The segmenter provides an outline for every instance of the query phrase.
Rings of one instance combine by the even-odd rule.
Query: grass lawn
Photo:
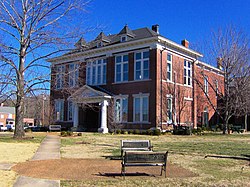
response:
[[[0,164],[3,163],[15,163],[24,162],[32,158],[35,152],[39,146],[41,142],[45,136],[45,134],[39,133],[26,133],[26,135],[27,139],[21,140],[17,140],[13,139],[13,133],[5,132],[1,132],[0,135]],[[0,181],[0,186],[6,187],[9,186],[13,186],[14,183],[16,179],[17,175],[14,171],[8,171],[0,170],[0,174],[1,178]]]
[[[229,135],[213,134],[207,134],[200,136],[181,136],[165,135],[157,136],[135,135],[116,135],[92,133],[85,133],[80,137],[68,137],[62,138],[62,147],[61,149],[62,157],[69,158],[105,158],[105,156],[120,156],[120,140],[125,139],[150,139],[154,147],[154,151],[169,151],[169,161],[172,163],[187,169],[199,175],[198,177],[182,178],[135,177],[131,177],[125,180],[121,180],[109,178],[105,180],[84,180],[80,181],[66,180],[61,181],[61,186],[143,186],[250,186],[250,167],[248,162],[244,161],[228,159],[210,158],[203,159],[205,155],[210,154],[233,156],[250,155],[250,134],[233,134]]]

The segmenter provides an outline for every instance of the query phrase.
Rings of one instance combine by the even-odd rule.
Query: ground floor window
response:
[[[55,100],[55,108],[56,120],[59,121],[63,121],[64,119],[64,100],[60,99],[61,100]]]
[[[167,119],[168,123],[172,123],[172,115],[173,117],[172,113],[173,99],[171,95],[167,95]]]
[[[120,96],[122,97],[117,97],[115,100],[115,122],[127,122],[128,118],[128,98],[125,96]]]
[[[149,118],[149,99],[148,101],[149,95],[147,94],[137,94],[139,95],[134,95],[134,102],[133,109],[134,113],[133,114],[133,118],[134,122],[148,122]]]
[[[74,109],[73,106],[73,102],[72,101],[68,101],[68,121],[72,121],[73,119],[73,113]]]

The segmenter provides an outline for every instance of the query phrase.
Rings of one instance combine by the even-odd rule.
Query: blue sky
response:
[[[183,39],[189,40],[191,44],[197,44],[210,36],[211,31],[216,30],[229,24],[232,24],[244,30],[244,31],[250,37],[250,0],[154,0],[94,0],[87,8],[88,13],[87,16],[87,22],[92,24],[93,27],[97,24],[103,26],[103,31],[107,34],[114,34],[119,32],[126,23],[131,29],[135,29],[145,27],[150,27],[154,24],[160,24],[160,34],[171,40],[172,40],[178,43]],[[85,38],[88,40],[94,39],[100,31],[101,30],[86,34]]]

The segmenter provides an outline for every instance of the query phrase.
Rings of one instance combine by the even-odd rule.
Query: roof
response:
[[[4,107],[0,107],[0,113],[14,114],[15,114],[15,107],[6,107],[2,106]]]

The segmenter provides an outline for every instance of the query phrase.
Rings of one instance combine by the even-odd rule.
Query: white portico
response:
[[[108,117],[108,105],[111,98],[111,96],[99,88],[92,87],[92,86],[85,85],[81,88],[79,89],[67,99],[73,102],[74,109],[73,122],[73,127],[77,128],[81,126],[85,128],[91,128],[98,127],[98,132],[103,133],[108,133],[107,121]],[[84,108],[84,110],[81,109]]]

